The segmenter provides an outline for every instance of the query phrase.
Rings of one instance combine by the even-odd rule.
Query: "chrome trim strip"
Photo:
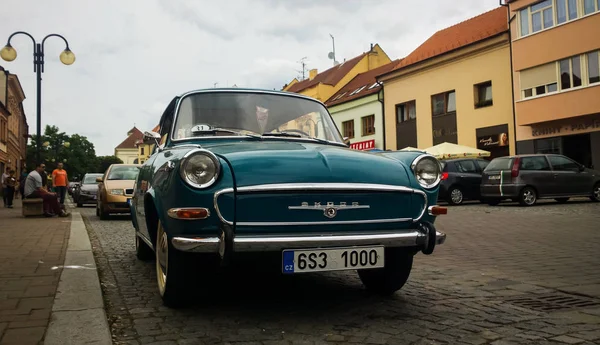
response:
[[[154,246],[151,241],[146,238],[146,237],[142,235],[137,231],[136,232],[136,236],[137,236],[143,240],[150,248],[154,248]]]
[[[414,223],[418,222],[424,215],[427,210],[428,199],[426,193],[420,190],[402,186],[375,184],[347,183],[299,183],[297,184],[267,184],[241,187],[237,188],[237,193],[265,192],[282,191],[286,192],[293,191],[312,191],[316,190],[327,191],[368,191],[391,192],[399,192],[417,194],[423,197],[424,203],[422,210],[417,218],[401,218],[353,221],[328,221],[306,222],[237,222],[236,225],[245,226],[275,226],[298,225],[319,225],[364,224],[403,222],[411,221]],[[233,188],[227,188],[215,192],[213,199],[214,207],[220,220],[224,223],[233,226],[233,222],[224,218],[220,211],[218,204],[218,199],[221,195],[235,192]]]
[[[273,251],[296,248],[309,248],[333,246],[378,245],[384,245],[390,247],[413,247],[421,245],[425,242],[426,236],[420,232],[415,230],[410,230],[407,232],[379,232],[368,234],[317,235],[308,236],[236,236],[233,240],[233,251],[238,252]],[[175,248],[182,251],[205,252],[217,252],[220,244],[220,238],[216,237],[198,238],[174,237],[171,242]]]
[[[193,221],[194,220],[201,220],[206,219],[211,216],[210,215],[210,210],[206,208],[196,207],[189,207],[185,208],[172,208],[167,211],[167,213],[170,217],[174,219],[187,220]],[[207,216],[202,218],[181,218],[177,216],[177,212],[182,210],[204,210],[207,212]]]

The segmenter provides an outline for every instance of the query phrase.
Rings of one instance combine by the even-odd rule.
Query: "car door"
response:
[[[463,159],[465,160],[456,161],[455,165],[458,171],[459,178],[465,190],[464,191],[465,197],[469,199],[478,199],[480,194],[481,174],[479,169],[474,160],[470,159]]]
[[[536,156],[525,156],[520,159],[519,174],[519,178],[522,182],[523,185],[530,185],[536,189],[539,197],[556,195],[557,182],[551,169],[548,159],[543,155],[538,155]]]
[[[553,173],[558,186],[559,195],[576,195],[589,194],[591,190],[590,183],[591,176],[589,173],[580,169],[581,165],[569,158],[561,155],[549,155],[548,157],[553,170]]]

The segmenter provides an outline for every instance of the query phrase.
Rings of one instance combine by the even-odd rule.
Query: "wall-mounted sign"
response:
[[[547,136],[564,135],[571,134],[579,132],[587,132],[595,130],[600,129],[600,119],[591,119],[582,121],[570,123],[565,123],[553,125],[531,126],[531,135],[534,137],[543,136]]]
[[[364,141],[353,143],[351,143],[350,146],[351,149],[360,150],[365,150],[374,149],[375,147],[375,140],[373,139],[371,140]]]
[[[497,134],[485,136],[481,136],[477,138],[477,147],[480,149],[485,149],[485,148],[509,146],[508,133],[501,133]]]

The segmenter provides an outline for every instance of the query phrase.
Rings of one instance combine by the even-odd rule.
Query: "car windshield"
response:
[[[223,135],[227,136],[236,135],[263,135],[267,137],[309,137],[343,144],[343,140],[325,107],[317,102],[297,97],[281,95],[257,93],[225,92],[208,92],[189,95],[182,100],[179,109],[173,135],[173,140],[212,135]]]
[[[107,179],[110,180],[135,180],[139,172],[140,168],[136,166],[113,166],[110,170]]]
[[[97,183],[96,180],[97,177],[101,177],[103,175],[101,174],[95,174],[91,175],[85,175],[85,176],[83,180],[83,184],[95,184]]]
[[[511,170],[512,166],[512,158],[504,157],[506,158],[496,158],[491,161],[487,166],[484,171],[494,171],[507,170]]]

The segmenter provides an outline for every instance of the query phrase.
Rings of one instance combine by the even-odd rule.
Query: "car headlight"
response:
[[[192,187],[199,188],[206,188],[212,185],[218,178],[220,171],[220,163],[217,157],[209,151],[205,150],[192,150],[185,155],[181,161],[180,166],[180,174],[183,180]]]
[[[417,157],[411,165],[411,167],[416,178],[420,185],[425,188],[433,188],[437,186],[441,180],[441,166],[438,160],[434,157],[430,155],[425,154]]]
[[[112,195],[124,195],[124,193],[123,189],[112,189],[108,192]]]

